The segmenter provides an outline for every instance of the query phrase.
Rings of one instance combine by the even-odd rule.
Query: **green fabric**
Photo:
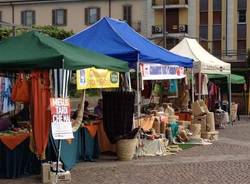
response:
[[[246,83],[244,76],[237,75],[233,74],[229,75],[231,76],[231,83],[234,84],[242,84]],[[225,75],[220,75],[212,74],[208,74],[209,79],[220,78],[224,78],[228,76]]]
[[[74,70],[92,67],[107,69],[114,71],[124,72],[128,71],[128,63],[120,60],[103,55],[97,53],[89,50],[80,48],[65,42],[53,38],[38,32],[31,31],[23,34],[19,36],[7,39],[0,42],[0,66],[1,70],[25,69],[62,68]]]
[[[175,122],[170,122],[170,125],[169,125],[171,129],[172,137],[172,138],[176,138],[176,137],[179,133],[179,125]]]
[[[0,178],[17,178],[34,174],[39,174],[40,170],[41,162],[37,159],[36,155],[32,153],[29,149],[29,139],[26,139],[13,150],[9,150],[0,140]]]

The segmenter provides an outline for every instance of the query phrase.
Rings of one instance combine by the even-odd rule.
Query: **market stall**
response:
[[[78,46],[83,48],[87,48],[113,57],[121,59],[128,62],[131,68],[136,68],[137,74],[137,88],[133,88],[137,90],[136,100],[137,98],[137,117],[141,118],[141,96],[140,92],[143,87],[143,83],[140,79],[140,73],[142,74],[143,80],[147,80],[146,75],[142,70],[147,67],[148,64],[155,68],[156,64],[165,66],[164,73],[169,76],[172,76],[172,78],[182,78],[184,76],[176,75],[176,71],[184,71],[184,67],[187,68],[192,68],[192,59],[191,59],[174,54],[163,48],[162,48],[148,40],[134,30],[125,22],[114,19],[107,17],[105,17],[100,20],[91,26],[80,32],[70,37],[65,39],[64,41]],[[175,76],[170,73],[175,73]],[[155,76],[159,75],[156,72]],[[160,76],[164,76],[161,73]]]
[[[229,101],[231,105],[231,102],[231,68],[230,64],[222,61],[217,58],[206,51],[195,39],[185,38],[173,48],[172,47],[171,52],[184,56],[192,58],[194,61],[193,73],[198,74],[197,76],[196,85],[197,89],[196,92],[198,95],[198,99],[201,99],[202,94],[203,95],[207,95],[208,93],[207,83],[208,83],[208,76],[203,74],[209,74],[226,75],[228,79]],[[193,92],[193,96],[196,93],[194,92]]]
[[[16,155],[21,151],[20,147],[24,147],[28,153],[27,145],[31,148],[30,155],[35,155],[40,160],[45,159],[45,153],[49,138],[50,124],[51,124],[49,108],[49,101],[50,97],[68,97],[67,91],[71,70],[93,67],[109,69],[113,71],[125,72],[129,69],[127,63],[122,61],[98,54],[88,50],[79,48],[70,44],[58,40],[37,32],[29,32],[19,36],[10,38],[0,42],[0,66],[1,76],[8,79],[10,76],[14,78],[14,83],[10,83],[9,87],[5,89],[1,88],[7,96],[9,101],[16,102],[16,107],[9,105],[7,111],[3,111],[7,117],[11,115],[16,108],[17,104],[24,104],[29,106],[31,118],[26,122],[27,128],[23,130],[21,128],[17,129],[11,129],[11,134],[7,131],[12,127],[16,125],[12,123],[3,130],[0,135],[2,143],[13,136],[17,137],[26,132],[28,136],[22,139],[18,139],[20,144],[25,142],[25,145],[16,146],[13,150],[5,146],[0,149],[6,152],[6,157],[11,157],[8,164],[4,163],[5,157],[0,156],[0,172],[7,172],[10,165],[17,165]],[[11,174],[0,173],[1,177],[19,177],[24,174],[31,174],[25,172],[26,164],[22,164],[18,169],[21,174],[12,174],[17,171],[13,169]],[[11,91],[12,84],[16,84],[21,81],[22,86],[27,86],[20,90],[20,86],[16,85],[15,100]],[[17,94],[28,97],[28,101],[20,100]],[[63,152],[79,142],[63,147]],[[31,139],[30,144],[27,143],[27,139]],[[17,126],[21,127],[17,120]],[[27,161],[32,159],[31,156]],[[59,153],[58,157],[61,158]]]

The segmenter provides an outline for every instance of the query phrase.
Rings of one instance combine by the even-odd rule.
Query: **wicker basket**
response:
[[[118,160],[125,161],[132,160],[133,157],[135,153],[136,147],[138,140],[139,139],[122,139],[118,141],[117,140],[116,147],[116,148]]]

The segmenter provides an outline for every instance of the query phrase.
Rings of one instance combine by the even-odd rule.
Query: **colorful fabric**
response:
[[[14,110],[15,107],[11,99],[11,82],[9,78],[4,78],[4,90],[2,94],[3,96],[3,108],[2,112],[5,113],[9,112]]]
[[[32,79],[32,106],[34,107],[30,108],[33,110],[32,115],[32,123],[33,133],[35,145],[35,151],[37,155],[41,158],[45,151],[47,146],[48,141],[51,118],[49,110],[50,102],[49,100],[51,96],[49,87],[50,85],[49,79],[49,75],[48,71],[34,71],[31,73]]]
[[[92,124],[90,125],[84,125],[84,126],[88,131],[92,138],[94,138],[96,136],[98,128],[98,124]]]
[[[18,146],[21,143],[26,139],[28,138],[30,134],[28,133],[21,133],[23,134],[12,135],[8,135],[0,136],[0,139],[3,144],[11,150],[15,149],[17,145]]]

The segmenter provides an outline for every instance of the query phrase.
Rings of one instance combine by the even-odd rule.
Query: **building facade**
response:
[[[33,25],[52,25],[56,26],[61,27],[67,30],[73,30],[73,32],[78,32],[83,29],[93,24],[102,17],[106,16],[110,16],[118,19],[125,20],[137,31],[147,35],[146,31],[143,32],[142,30],[147,30],[142,25],[147,25],[145,21],[145,15],[144,13],[147,5],[145,0],[45,0],[41,1],[37,0],[15,0],[11,1],[5,0],[0,0],[0,21],[3,21],[20,25],[30,26]]]

